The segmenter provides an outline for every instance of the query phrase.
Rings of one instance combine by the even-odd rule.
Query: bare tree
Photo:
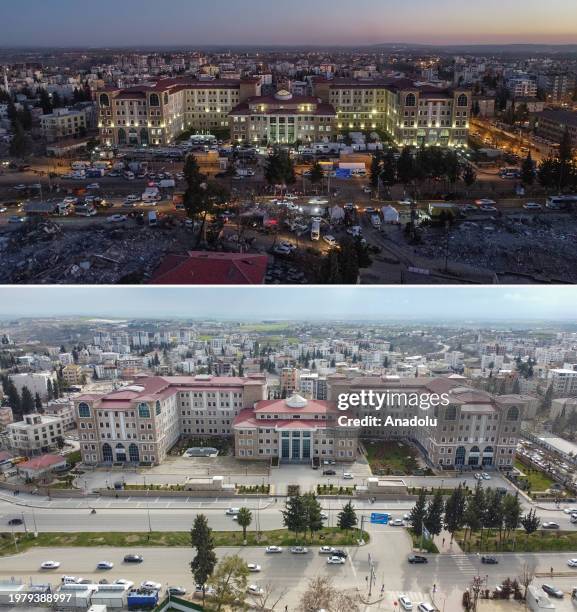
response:
[[[535,576],[535,572],[534,567],[530,567],[528,563],[524,563],[522,567],[521,571],[518,577],[518,581],[524,588],[524,593],[523,595],[526,600],[528,587],[533,581]]]
[[[323,609],[329,612],[360,612],[360,608],[354,594],[350,594],[345,591],[339,591],[333,585],[331,578],[324,576],[318,576],[309,580],[309,586],[301,598],[299,609],[305,612],[316,612]]]
[[[259,595],[252,595],[255,605],[257,609],[270,611],[275,610],[275,608],[287,593],[288,589],[277,590],[272,583],[267,583],[261,587],[262,591]]]

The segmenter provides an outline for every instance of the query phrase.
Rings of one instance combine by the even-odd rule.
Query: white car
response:
[[[118,584],[123,585],[128,589],[132,588],[134,586],[134,582],[131,581],[126,579],[120,578],[116,580],[115,579],[114,584]]]
[[[125,199],[125,201],[130,202],[136,202],[140,201],[141,198],[138,195],[134,194],[129,194]]]
[[[248,563],[247,566],[250,572],[260,572],[261,570],[261,566],[255,563]]]
[[[50,560],[42,563],[40,567],[42,568],[40,569],[56,569],[60,567],[60,562],[52,560]]]
[[[399,526],[403,527],[405,524],[403,520],[404,519],[394,519],[388,523],[392,526]]]
[[[568,559],[567,565],[570,567],[577,567],[577,559],[570,559],[569,561]]]
[[[304,554],[308,553],[308,548],[300,546],[295,546],[290,548],[290,553],[295,554]]]
[[[534,202],[529,202],[524,205],[523,206],[524,209],[529,210],[542,210],[543,206],[539,204]]]
[[[342,557],[338,556],[330,556],[327,560],[327,564],[344,564],[346,563],[346,559]]]
[[[327,554],[333,556],[333,553],[337,551],[334,547],[328,546],[321,546],[319,550],[319,554]]]
[[[145,589],[155,590],[160,591],[162,587],[161,583],[158,583],[153,581],[147,580],[148,581],[143,581],[140,586]]]
[[[87,185],[86,188],[92,190],[96,190],[100,189],[100,187],[99,183],[91,183]]]
[[[239,514],[240,508],[236,508],[232,507],[226,510],[225,514],[230,516],[237,515]]]
[[[479,199],[475,200],[475,204],[478,206],[494,206],[497,202],[491,199],[487,199],[483,198],[484,199]]]
[[[565,514],[571,515],[575,513],[577,513],[577,508],[566,508],[563,510]]]
[[[403,610],[412,610],[413,606],[411,600],[406,596],[404,595],[400,595],[398,599],[400,605]]]
[[[265,553],[269,554],[278,553],[282,553],[283,549],[279,546],[271,545],[272,546],[267,546],[265,549]]]
[[[363,187],[363,193],[367,194],[371,194],[372,192],[372,188],[368,186],[364,186],[366,187]]]
[[[264,594],[264,590],[256,584],[252,584],[247,587],[247,591],[249,594],[256,595],[260,595]]]
[[[417,608],[417,612],[436,612],[436,609],[430,604],[426,602],[420,602]]]
[[[64,584],[78,584],[78,583],[80,579],[74,576],[68,576],[64,575],[66,576],[62,576],[61,581]]]
[[[275,245],[274,249],[273,247],[273,251],[275,254],[282,255],[288,255],[292,253],[292,249],[289,248],[281,245]]]
[[[124,215],[118,214],[114,214],[107,218],[107,222],[114,223],[121,222],[125,222],[128,218]]]
[[[102,561],[97,564],[97,569],[102,570],[109,570],[113,568],[114,566],[115,565],[111,562],[107,561]]]
[[[343,474],[343,479],[349,480],[354,479],[354,475],[351,473],[346,472],[344,473]]]
[[[488,473],[484,472],[481,475],[484,480],[490,480],[491,478],[491,477]]]
[[[323,241],[329,245],[331,247],[335,247],[337,244],[337,242],[335,238],[331,235],[327,235],[323,236]]]
[[[398,201],[398,205],[403,206],[409,206],[409,207],[413,205],[413,201],[412,200],[407,198],[400,201]]]

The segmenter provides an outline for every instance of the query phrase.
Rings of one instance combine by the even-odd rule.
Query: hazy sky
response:
[[[572,0],[410,0],[236,0],[62,0],[1,0],[0,46],[37,46],[208,45],[236,44],[251,45],[284,44],[354,45],[390,42],[448,43],[483,43],[532,42],[577,43],[577,2]]]
[[[329,319],[354,320],[363,319],[384,320],[415,319],[464,321],[473,319],[521,321],[531,319],[577,321],[577,287],[563,286],[531,287],[469,287],[433,288],[311,287],[213,288],[164,288],[130,287],[0,287],[0,316],[39,317],[58,315],[79,315],[99,317],[164,318],[175,317],[245,319]]]

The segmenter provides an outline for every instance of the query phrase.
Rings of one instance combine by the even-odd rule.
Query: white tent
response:
[[[343,208],[342,208],[337,205],[334,205],[330,210],[330,214],[331,222],[336,222],[340,221],[345,218],[345,213]]]
[[[384,223],[399,223],[399,213],[394,207],[390,205],[385,205],[387,206],[383,206],[381,211],[383,216]]]

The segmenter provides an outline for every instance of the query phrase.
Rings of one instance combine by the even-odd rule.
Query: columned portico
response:
[[[279,431],[278,447],[280,450],[280,460],[283,462],[307,462],[311,460],[312,456],[313,434],[313,430],[299,430],[283,431]]]

